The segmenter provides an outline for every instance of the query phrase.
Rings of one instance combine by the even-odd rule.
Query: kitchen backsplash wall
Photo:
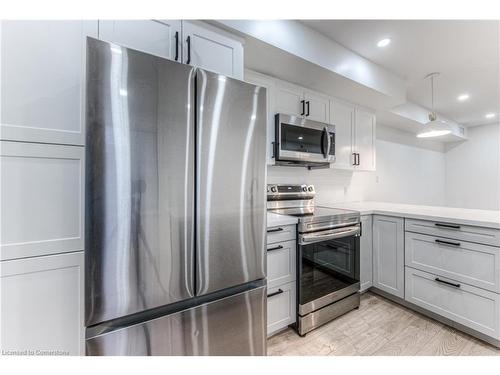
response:
[[[374,200],[390,202],[435,205],[445,205],[445,161],[444,148],[441,143],[429,141],[423,142],[410,133],[377,124],[377,172],[357,172],[333,169],[314,170],[310,171],[304,168],[288,167],[268,167],[268,183],[301,183],[314,184],[317,191],[317,203],[321,204],[351,201]]]

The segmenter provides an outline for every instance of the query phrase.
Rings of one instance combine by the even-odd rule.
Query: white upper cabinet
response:
[[[226,32],[208,24],[198,21],[182,21],[183,62],[188,64],[231,77],[242,80],[244,75],[243,46],[242,41]]]
[[[330,103],[330,119],[333,125],[335,125],[335,149],[336,159],[333,165],[334,168],[345,169],[353,169],[353,148],[354,122],[355,108],[353,105],[336,100],[332,100]]]
[[[275,85],[274,80],[266,76],[252,71],[246,70],[245,73],[245,81],[252,84],[260,86],[266,88],[267,98],[266,103],[268,108],[266,109],[268,117],[267,122],[267,129],[266,140],[267,144],[266,151],[267,164],[271,165],[275,164],[274,151],[275,125],[274,114],[272,108],[274,108],[275,92]]]
[[[312,120],[325,123],[330,123],[329,110],[329,97],[307,90],[304,92],[305,108],[305,114],[306,118]]]
[[[144,52],[180,62],[181,60],[181,21],[173,20],[99,20],[99,39],[106,41],[111,42],[130,48],[139,50]]]
[[[87,36],[97,37],[98,21],[52,21],[1,21],[1,34],[1,139],[8,140],[83,145],[85,138],[84,130],[85,54]]]
[[[376,161],[375,142],[376,138],[375,134],[376,126],[376,118],[374,114],[360,109],[356,109],[355,118],[355,133],[354,137],[355,143],[355,153],[357,153],[357,164],[355,168],[358,170],[373,171],[376,169]]]
[[[282,113],[291,115],[302,116],[305,114],[305,102],[303,96],[304,93],[302,88],[285,82],[279,81],[276,86],[275,97],[275,104],[274,113]]]
[[[329,98],[326,96],[316,92],[282,81],[278,81],[276,85],[275,113],[282,113],[290,115],[294,115],[319,122],[328,123],[330,122],[329,115]]]

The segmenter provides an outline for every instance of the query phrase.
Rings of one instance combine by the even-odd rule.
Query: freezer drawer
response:
[[[266,355],[266,321],[265,317],[266,299],[266,286],[225,298],[186,310],[91,338],[86,340],[86,355],[92,355]]]

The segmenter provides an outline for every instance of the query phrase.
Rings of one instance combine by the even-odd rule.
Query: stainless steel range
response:
[[[267,205],[268,211],[279,214],[294,216],[299,218],[297,244],[298,242],[297,271],[298,276],[297,295],[297,319],[296,328],[299,335],[303,336],[308,332],[359,306],[360,299],[359,294],[360,283],[359,278],[360,247],[359,238],[361,234],[360,214],[357,212],[314,205],[315,190],[312,185],[267,185]]]

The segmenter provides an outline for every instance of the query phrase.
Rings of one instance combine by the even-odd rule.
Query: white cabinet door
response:
[[[245,73],[245,81],[262,87],[266,88],[267,92],[267,108],[266,110],[268,115],[267,128],[267,136],[266,138],[267,146],[266,150],[267,162],[268,165],[274,165],[275,163],[274,153],[275,131],[274,109],[275,93],[275,84],[274,80],[269,77],[260,74],[252,71],[246,70]]]
[[[1,140],[9,140],[83,145],[85,140],[84,128],[85,56],[87,36],[97,37],[97,21],[50,21],[1,21],[1,118]]]
[[[243,52],[243,46],[242,42],[230,34],[211,25],[197,21],[182,21],[183,48],[183,62],[192,65],[214,72],[238,79],[243,80],[244,76],[243,71],[244,67]]]
[[[130,48],[138,50],[172,60],[181,61],[181,39],[181,21],[171,20],[158,21],[156,20],[99,20],[99,39],[118,44]]]
[[[304,90],[304,98],[306,105],[306,109],[305,118],[316,121],[324,123],[330,123],[329,105],[329,101],[328,97],[315,92],[308,90]]]
[[[275,244],[267,245],[267,284],[268,288],[273,288],[289,282],[293,282],[296,278],[296,256],[297,250],[296,241],[288,241]]]
[[[0,260],[11,259],[83,250],[84,246],[83,230],[84,224],[84,147],[69,146],[1,141],[0,146],[1,195],[0,220],[1,239]]]
[[[330,103],[330,120],[333,125],[335,125],[335,157],[336,155],[335,163],[332,164],[333,168],[346,169],[353,169],[353,143],[355,106],[336,100],[332,100]]]
[[[40,351],[55,351],[60,354],[84,355],[84,252],[71,253],[7,261],[0,262],[1,284],[1,351],[32,351],[33,355]]]
[[[355,116],[355,150],[358,154],[358,166],[356,166],[356,170],[374,171],[376,166],[376,159],[375,144],[376,138],[375,133],[376,123],[376,119],[375,115],[360,109],[356,109]]]
[[[360,290],[363,291],[371,287],[373,283],[373,252],[372,241],[373,237],[372,228],[372,215],[365,215],[361,216],[362,234],[360,241]]]
[[[304,91],[301,87],[280,81],[276,85],[275,113],[281,113],[290,115],[301,116],[305,115],[305,101],[303,95]]]
[[[375,215],[373,217],[373,286],[386,292],[404,299],[404,218]]]
[[[268,289],[267,306],[267,335],[269,336],[285,328],[296,321],[296,282],[292,282],[281,286]]]

